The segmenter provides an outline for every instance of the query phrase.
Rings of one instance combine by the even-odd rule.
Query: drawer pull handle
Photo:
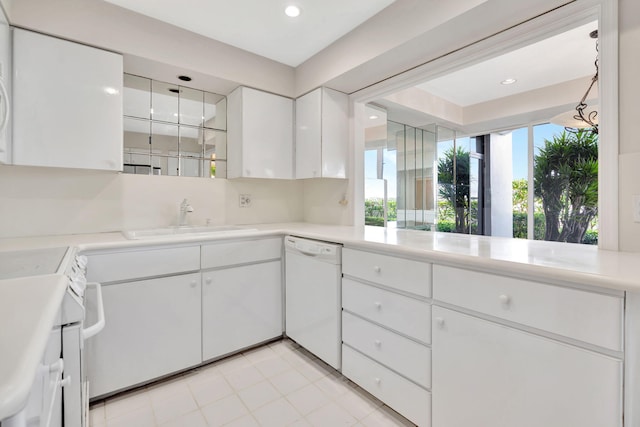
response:
[[[511,301],[511,297],[505,294],[503,294],[499,296],[500,303],[505,306],[509,305]]]
[[[212,279],[211,277],[207,277],[205,280],[205,282],[208,286],[209,285],[212,283]]]
[[[378,385],[382,384],[381,383],[381,379],[377,377],[375,378],[374,379],[375,383]]]
[[[381,267],[379,266],[374,266],[373,268],[376,273],[380,273],[381,271]]]
[[[445,323],[444,319],[441,317],[436,317],[435,320],[436,325],[441,329],[444,327],[444,323]]]
[[[197,286],[197,282],[195,281],[191,281],[190,285],[193,289],[194,288]]]
[[[379,310],[381,310],[382,306],[380,302],[374,302],[374,306]]]
[[[383,343],[379,340],[375,340],[374,343],[376,347],[380,348],[382,344]]]
[[[71,376],[67,376],[60,382],[60,386],[63,387],[65,387],[69,385],[71,382]]]

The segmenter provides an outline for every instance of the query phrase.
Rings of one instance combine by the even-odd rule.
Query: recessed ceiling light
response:
[[[370,120],[374,120],[380,118],[376,115],[373,115],[369,116],[369,118]]]
[[[301,11],[299,7],[294,5],[290,5],[285,8],[285,14],[290,17],[296,17],[300,15]]]
[[[513,84],[518,81],[517,80],[512,78],[509,78],[504,80],[500,83],[503,85],[509,85]]]

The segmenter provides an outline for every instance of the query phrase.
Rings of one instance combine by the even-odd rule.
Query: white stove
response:
[[[66,275],[68,279],[68,287],[61,306],[59,319],[52,332],[51,342],[60,348],[60,355],[56,357],[62,360],[62,372],[58,386],[62,392],[54,390],[50,410],[28,415],[32,420],[37,414],[37,418],[51,420],[45,425],[72,427],[88,427],[88,385],[85,380],[83,357],[84,341],[99,332],[104,327],[104,318],[100,285],[96,283],[87,283],[86,277],[87,257],[77,254],[74,248],[59,247],[11,252],[0,252],[0,280],[54,274]],[[98,321],[90,327],[85,327],[86,309],[95,310]],[[21,425],[20,423],[14,424],[2,419],[2,425]]]

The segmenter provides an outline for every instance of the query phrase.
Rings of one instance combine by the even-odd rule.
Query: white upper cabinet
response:
[[[293,100],[288,98],[244,87],[239,87],[228,96],[228,132],[227,136],[228,178],[237,178],[241,177],[252,178],[293,179]]]
[[[13,39],[13,163],[19,165],[59,167],[118,171],[122,169],[123,135],[122,118],[123,64],[122,55],[15,28]]]
[[[343,93],[325,88],[318,88],[296,100],[296,179],[315,178],[346,178],[346,167],[348,136],[348,96]]]

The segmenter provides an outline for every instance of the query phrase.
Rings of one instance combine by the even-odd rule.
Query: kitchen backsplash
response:
[[[303,221],[303,183],[298,181],[262,181],[238,182],[225,180],[131,175],[81,170],[9,166],[2,165],[0,172],[0,237],[11,237],[104,232],[175,225],[177,220],[178,208],[182,199],[187,198],[194,209],[189,221],[194,224],[205,224],[208,220],[213,224],[238,224]],[[238,208],[239,194],[251,194],[252,204],[247,208]]]

